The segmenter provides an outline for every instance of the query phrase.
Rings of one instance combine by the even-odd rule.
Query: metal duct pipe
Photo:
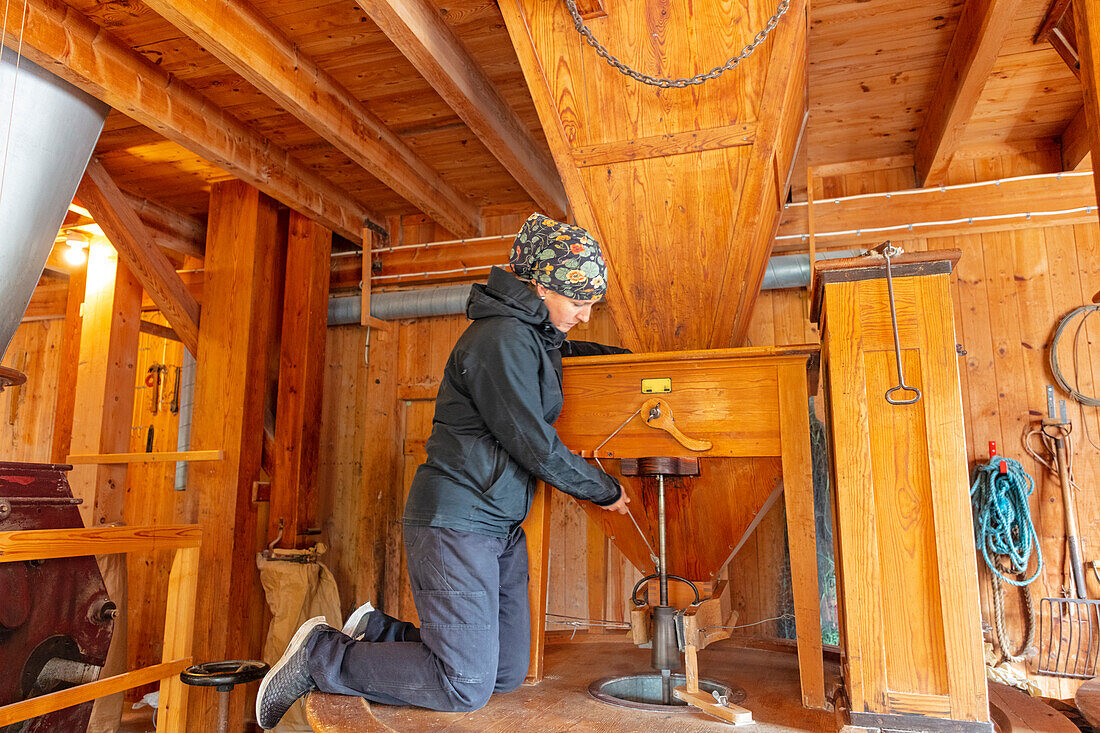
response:
[[[458,314],[463,314],[470,291],[470,283],[432,288],[371,294],[371,316],[385,320],[389,320]],[[328,326],[356,324],[361,322],[361,297],[355,296],[334,296],[329,299]]]
[[[177,445],[177,451],[182,452],[190,450],[191,428],[194,404],[195,382],[197,363],[191,352],[184,348],[179,381],[179,411]],[[185,491],[187,486],[189,462],[185,461],[176,462],[174,487],[175,491]]]
[[[811,272],[810,259],[808,254],[774,256],[769,259],[762,283],[761,290],[769,290],[809,286]],[[815,260],[847,258],[863,255],[864,250],[854,249],[849,250],[820,252],[816,253]]]
[[[103,126],[109,107],[5,47],[0,50],[0,223],[0,341],[0,358],[6,351],[26,309]]]
[[[371,316],[385,320],[390,320],[458,314],[464,313],[470,287],[469,283],[434,288],[371,294]],[[769,260],[762,284],[762,290],[802,287],[809,285],[810,273],[809,254],[775,256]],[[328,326],[359,324],[361,316],[361,298],[356,296],[332,296],[329,301]],[[864,250],[854,249],[816,253],[816,260],[854,257],[863,254]]]

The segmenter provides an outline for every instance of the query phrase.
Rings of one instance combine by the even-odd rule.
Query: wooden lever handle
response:
[[[691,438],[682,433],[674,424],[672,410],[664,400],[657,398],[652,398],[643,404],[641,413],[646,422],[650,427],[663,430],[667,432],[684,447],[692,451],[703,451],[711,449],[712,445],[711,441]]]

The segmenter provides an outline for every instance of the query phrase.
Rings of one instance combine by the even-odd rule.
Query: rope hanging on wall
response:
[[[970,493],[974,514],[975,540],[991,573],[996,631],[1004,660],[1012,662],[1020,661],[1035,654],[1035,610],[1028,585],[1038,577],[1044,565],[1040,545],[1030,512],[1029,499],[1035,488],[1034,481],[1019,462],[998,455],[992,457],[989,463],[979,467]],[[1004,593],[1002,582],[1022,588],[1026,608],[1026,636],[1020,651],[1012,652],[1005,624],[1003,606]],[[1037,559],[1035,572],[1024,581],[1012,576],[1022,576],[1026,573],[1033,551]]]

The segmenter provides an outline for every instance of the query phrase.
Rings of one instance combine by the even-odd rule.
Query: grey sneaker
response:
[[[317,687],[307,668],[306,643],[316,630],[323,628],[330,628],[322,615],[308,620],[296,631],[283,655],[270,670],[260,683],[256,701],[256,718],[260,727],[266,730],[274,728],[294,702]]]
[[[375,610],[370,602],[367,602],[357,608],[350,614],[342,628],[342,633],[358,641],[363,639],[369,619],[369,615]]]

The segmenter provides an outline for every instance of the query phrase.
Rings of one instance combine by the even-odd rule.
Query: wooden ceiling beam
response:
[[[952,158],[996,60],[1003,41],[1014,19],[1020,0],[967,0],[963,10],[938,82],[928,106],[928,111],[916,144],[914,155],[918,186],[942,185]]]
[[[1094,2],[1073,2],[1073,8],[1078,52],[1081,66],[1081,80],[1084,93],[1084,109],[1086,121],[1086,135],[1092,155],[1095,191],[1100,197],[1100,165],[1096,165],[1100,157],[1100,10]]]
[[[164,71],[74,9],[57,0],[26,0],[26,22],[20,27],[21,13],[10,13],[6,18],[5,36],[14,44],[22,38],[21,54],[144,125],[256,187],[273,198],[356,242],[365,219],[381,221],[348,193],[291,157],[286,151],[237,120],[177,78]]]
[[[244,0],[150,0],[145,3],[375,177],[458,236],[475,236],[481,232],[481,216],[475,204],[452,187],[349,91],[311,59],[303,55],[284,33]],[[351,239],[359,240],[361,228]]]
[[[1065,172],[1085,169],[1091,160],[1091,152],[1085,110],[1083,105],[1067,125],[1060,136],[1061,146],[1062,165]]]
[[[1053,0],[1047,14],[1034,39],[1035,44],[1047,42],[1051,45],[1079,80],[1081,72],[1077,48],[1076,33],[1071,0]]]
[[[204,256],[206,233],[205,223],[198,218],[187,215],[156,202],[124,191],[125,197],[146,227],[154,242],[160,247],[200,259]]]
[[[152,298],[184,345],[193,355],[197,355],[199,313],[199,304],[190,293],[167,258],[155,243],[128,200],[98,161],[92,159],[78,188],[78,194],[84,206],[91,212],[122,260]]]
[[[357,0],[359,4],[427,81],[477,136],[545,213],[556,218],[564,218],[568,203],[558,172],[549,154],[540,146],[512,108],[508,105],[485,73],[440,15],[436,7],[426,0]]]

